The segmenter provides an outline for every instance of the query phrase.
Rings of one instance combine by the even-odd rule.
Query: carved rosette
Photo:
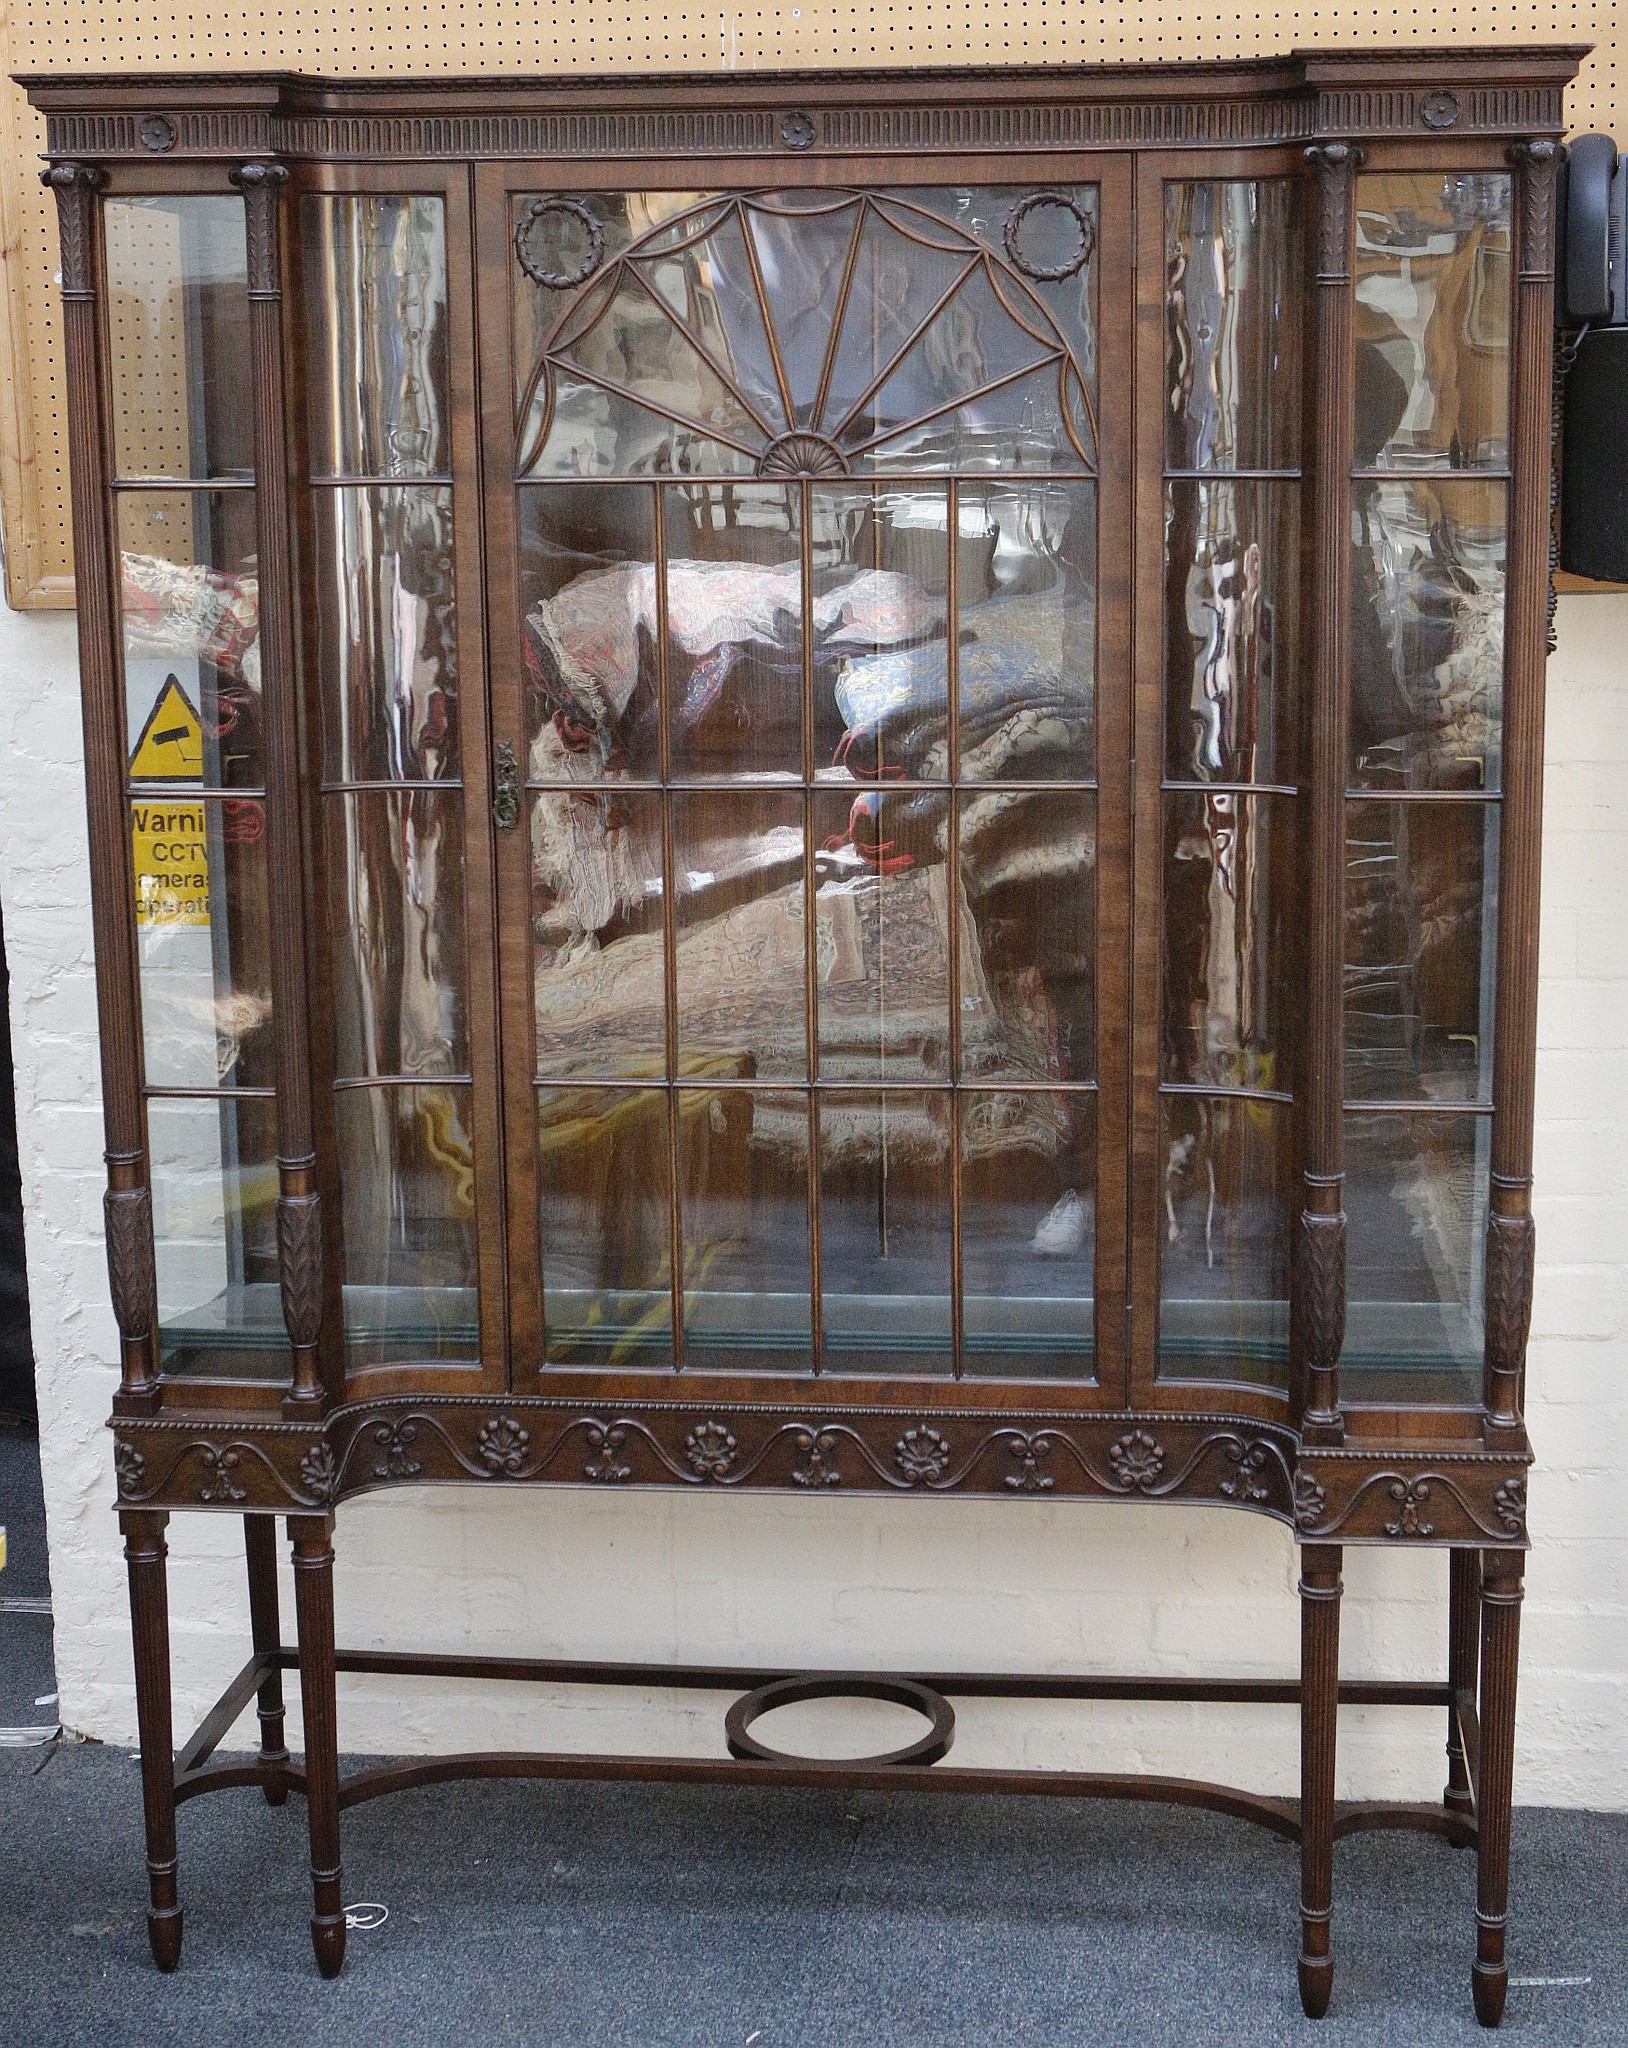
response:
[[[122,1339],[131,1344],[145,1342],[155,1327],[156,1290],[151,1201],[147,1188],[106,1191],[104,1210],[110,1290],[115,1317]]]
[[[1497,1392],[1493,1405],[1502,1419],[1513,1421],[1518,1413],[1518,1382],[1524,1363],[1530,1321],[1535,1253],[1535,1225],[1531,1215],[1507,1216],[1494,1213],[1488,1221],[1485,1258],[1485,1357],[1490,1384]]]
[[[280,1288],[284,1318],[291,1342],[297,1349],[309,1349],[317,1343],[321,1324],[323,1285],[323,1266],[320,1195],[279,1196],[277,1207]]]
[[[1559,147],[1552,139],[1537,139],[1513,144],[1506,154],[1517,172],[1520,231],[1519,276],[1547,280],[1554,273],[1554,226]]]
[[[40,174],[43,185],[54,193],[57,199],[61,258],[61,289],[64,300],[91,299],[95,296],[94,257],[94,217],[95,195],[103,180],[103,173],[94,166],[75,163],[55,164]]]
[[[246,164],[230,173],[230,180],[244,196],[247,255],[248,295],[250,299],[277,299],[281,292],[278,220],[281,195],[289,175],[286,167],[278,163],[257,162]]]
[[[1362,160],[1362,150],[1344,141],[1326,141],[1309,146],[1304,154],[1317,173],[1319,189],[1317,228],[1317,276],[1319,283],[1342,284],[1349,280],[1351,268],[1353,193],[1355,173]]]

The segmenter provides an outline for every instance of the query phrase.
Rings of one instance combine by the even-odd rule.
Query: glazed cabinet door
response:
[[[1015,1379],[1082,1405],[1123,1399],[1126,947],[1103,939],[1128,930],[1128,693],[1121,662],[1129,559],[1128,164],[1093,158],[1059,183],[1056,166],[936,164],[915,182],[897,166],[837,165],[822,190],[719,190],[717,168],[657,165],[632,189],[544,165],[478,171],[484,441],[499,854],[514,1384],[649,1389],[651,1373],[840,1377],[847,1395]]]
[[[302,295],[295,322],[301,348],[303,413],[295,423],[311,840],[317,1145],[329,1191],[331,1291],[346,1377],[406,1364],[415,1384],[504,1384],[503,1210],[493,932],[489,752],[480,579],[481,556],[468,172],[413,174],[326,170],[308,175],[288,199]]]

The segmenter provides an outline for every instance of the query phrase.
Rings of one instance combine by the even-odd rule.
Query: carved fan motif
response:
[[[549,198],[532,201],[516,230],[520,266],[535,288],[541,345],[519,393],[517,436],[521,475],[657,475],[790,478],[974,469],[1091,471],[1096,444],[1088,266],[1095,239],[1089,201],[1060,194],[944,194],[945,215],[894,193],[769,194],[711,198],[625,242],[624,201],[596,201],[594,266],[574,276],[539,264],[525,239],[565,205]],[[1056,250],[1027,248],[1040,222],[1066,229]]]

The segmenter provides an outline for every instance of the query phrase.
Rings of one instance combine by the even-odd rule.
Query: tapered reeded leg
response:
[[[339,1837],[338,1766],[333,1585],[332,1517],[289,1517],[294,1564],[314,1909],[311,1924],[315,1953],[323,1977],[337,1976],[343,1962],[345,1941]]]
[[[1479,1641],[1480,1553],[1473,1549],[1455,1549],[1450,1552],[1448,1678],[1455,1700],[1466,1693],[1472,1702],[1476,1698],[1479,1674]],[[1448,1781],[1442,1795],[1446,1809],[1473,1819],[1475,1804],[1456,1706],[1449,1708],[1447,1741]]]
[[[1334,1980],[1330,1937],[1338,1684],[1338,1658],[1341,1549],[1337,1546],[1317,1545],[1302,1548],[1301,1803],[1302,1948],[1299,1963],[1299,1989],[1306,2016],[1320,2019],[1328,2010]]]
[[[1520,1609],[1523,1596],[1524,1558],[1520,1552],[1484,1551],[1480,1595],[1480,1774],[1478,1812],[1477,1951],[1472,1980],[1476,2016],[1485,2027],[1497,2027],[1504,2013],[1508,1980],[1505,1950]]]
[[[126,1511],[119,1516],[125,1541],[130,1596],[150,1900],[147,1925],[153,1957],[161,1971],[173,1971],[182,1951],[183,1916],[178,1902],[171,1683],[167,1595],[165,1528],[169,1517],[164,1512]]]
[[[279,1603],[275,1555],[275,1517],[249,1514],[244,1520],[252,1646],[256,1652],[273,1651],[280,1647]],[[289,1758],[284,1731],[285,1712],[281,1670],[269,1672],[259,1688],[260,1760],[274,1768],[288,1765]],[[262,1784],[265,1802],[278,1807],[286,1802],[289,1787],[280,1775]]]

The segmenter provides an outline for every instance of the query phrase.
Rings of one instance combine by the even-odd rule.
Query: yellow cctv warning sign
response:
[[[209,883],[205,805],[167,796],[132,800],[131,823],[137,924],[141,926],[209,926]],[[201,783],[203,773],[201,720],[174,675],[167,677],[130,758],[131,782]]]

